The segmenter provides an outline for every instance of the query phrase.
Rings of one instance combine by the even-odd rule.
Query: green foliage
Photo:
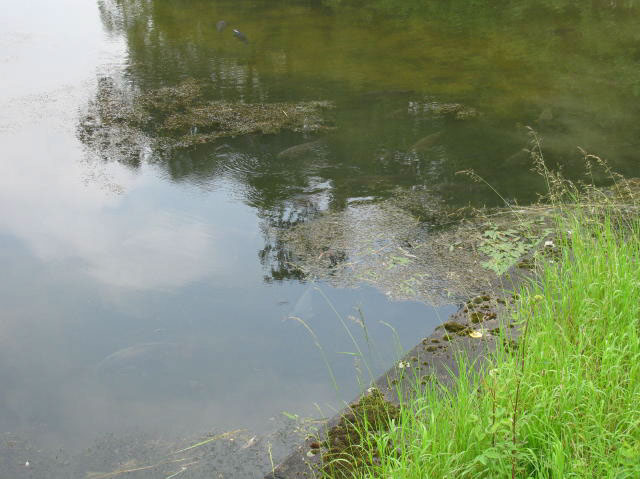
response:
[[[402,403],[397,421],[386,431],[367,431],[369,443],[376,445],[369,459],[361,462],[370,466],[365,471],[352,476],[367,478],[616,478],[640,477],[640,276],[640,221],[628,214],[621,222],[616,210],[594,216],[590,205],[588,212],[574,207],[565,211],[557,226],[562,250],[553,262],[542,259],[540,277],[521,291],[514,315],[522,333],[515,348],[506,348],[501,340],[484,377],[477,376],[464,358],[460,358],[460,372],[450,388],[431,382],[423,386],[416,378],[416,395]],[[520,236],[520,231],[488,229],[486,239],[492,242],[509,242]]]
[[[488,229],[483,232],[478,249],[489,257],[487,261],[483,263],[484,267],[493,271],[500,275],[505,272],[534,247],[538,244],[540,240],[550,233],[551,229],[547,228],[543,228],[532,222],[527,221],[515,225],[511,228],[507,229],[501,229],[497,226],[490,223],[488,225]]]

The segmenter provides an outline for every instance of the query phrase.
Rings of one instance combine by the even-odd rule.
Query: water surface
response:
[[[639,46],[636,5],[509,2],[501,10],[460,2],[404,2],[401,10],[384,1],[355,9],[339,2],[193,2],[63,0],[53,8],[47,1],[11,5],[0,20],[0,139],[3,151],[0,167],[0,285],[0,430],[6,437],[0,472],[68,478],[70,473],[38,469],[38,457],[58,448],[76,452],[112,433],[116,438],[134,434],[176,442],[241,427],[267,434],[283,411],[304,415],[327,415],[358,392],[358,378],[367,380],[366,366],[347,353],[355,349],[334,307],[368,352],[359,323],[346,318],[363,313],[375,354],[366,357],[375,375],[390,365],[400,344],[409,348],[454,309],[454,304],[438,308],[412,302],[394,302],[374,288],[338,289],[303,277],[271,233],[327,210],[340,211],[357,198],[388,198],[398,188],[429,187],[451,205],[501,203],[492,190],[455,173],[473,167],[510,201],[531,202],[544,185],[529,169],[527,124],[539,131],[548,161],[577,179],[583,168],[578,146],[608,159],[617,171],[637,176]],[[208,98],[250,102],[329,100],[337,106],[331,113],[335,129],[323,136],[321,146],[302,156],[278,156],[286,148],[318,139],[317,134],[295,133],[241,137],[166,154],[147,147],[122,156],[82,142],[78,132],[84,115],[98,100],[99,85],[105,78],[132,95],[194,79],[204,86]],[[461,104],[479,113],[471,118],[425,114],[424,104]],[[328,358],[338,390],[309,331],[288,316],[301,317],[313,329]],[[417,152],[411,145],[434,133],[438,139]],[[80,476],[96,468],[95,459],[72,470]],[[231,28],[242,30],[249,42],[234,39]],[[116,453],[101,469],[116,467]],[[230,24],[220,32],[214,27],[220,19]],[[29,445],[16,451],[10,440]]]

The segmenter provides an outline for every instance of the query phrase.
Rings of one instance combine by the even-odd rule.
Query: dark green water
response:
[[[268,187],[256,184],[256,205],[278,203],[285,189],[300,188],[311,173],[333,183],[332,205],[340,208],[346,198],[373,193],[380,195],[397,185],[447,184],[446,199],[456,202],[497,202],[492,191],[470,189],[467,181],[452,174],[470,167],[491,181],[506,198],[532,199],[542,183],[529,175],[526,159],[512,156],[529,143],[524,126],[532,126],[543,138],[546,155],[551,164],[562,163],[574,177],[583,171],[578,147],[607,158],[617,170],[633,175],[639,135],[636,124],[640,91],[638,34],[635,24],[637,11],[633,3],[613,6],[606,2],[501,2],[501,7],[457,1],[444,6],[434,2],[402,2],[406,12],[397,12],[396,2],[372,2],[368,8],[347,8],[344,1],[333,8],[322,7],[319,2],[125,2],[121,8],[103,9],[103,20],[113,35],[126,34],[128,57],[127,80],[142,89],[171,85],[185,78],[210,79],[213,98],[265,101],[327,99],[337,102],[336,125],[330,155],[315,167],[304,162],[278,166],[289,174],[281,176],[272,162],[260,172],[260,179],[269,174]],[[412,115],[410,103],[427,101],[463,103],[480,111],[480,119],[469,122]],[[444,133],[438,144],[418,158],[407,158],[406,151],[419,139],[438,130]],[[260,143],[255,147],[268,154],[296,140],[275,138]],[[176,167],[169,169],[175,179],[190,174],[207,177],[206,173]],[[248,44],[239,43],[228,30],[237,26],[251,39]],[[221,33],[214,28],[218,18],[231,24]]]
[[[10,5],[0,19],[0,224],[0,416],[0,477],[82,477],[87,470],[112,470],[122,459],[122,440],[98,468],[96,456],[62,474],[38,465],[38,457],[58,448],[77,451],[106,436],[190,441],[202,434],[241,428],[267,434],[282,410],[317,416],[316,402],[326,414],[359,391],[353,357],[339,353],[354,348],[325,299],[292,268],[269,231],[309,218],[320,210],[343,210],[354,198],[386,198],[398,187],[428,186],[451,205],[501,203],[492,190],[454,173],[473,167],[510,201],[529,202],[544,188],[520,150],[528,145],[527,125],[539,131],[547,160],[577,179],[584,169],[578,147],[608,159],[613,168],[629,176],[638,176],[640,61],[639,7],[634,2],[456,1],[373,2],[203,1],[64,0]],[[131,148],[127,155],[106,154],[82,142],[77,129],[105,77],[132,95],[194,79],[202,84],[208,98],[252,102],[327,100],[336,103],[330,118],[336,128],[323,136],[322,146],[303,156],[278,157],[285,148],[317,139],[320,135],[300,133],[240,137],[164,155],[152,148]],[[361,306],[381,358],[372,363],[376,375],[394,358],[394,337],[381,320],[393,325],[404,348],[411,346],[455,308],[392,302],[373,288],[337,289],[321,283],[322,290],[345,318]],[[307,320],[326,350],[340,388],[336,394],[319,351],[303,326],[283,319],[292,314]],[[479,113],[466,119],[426,112],[424,105],[456,103]],[[437,140],[416,152],[411,149],[421,138],[435,134]],[[245,44],[232,36],[235,27],[250,40]],[[10,437],[30,445],[16,452]],[[216,31],[218,20],[229,22],[226,30]],[[255,464],[269,464],[265,454]]]

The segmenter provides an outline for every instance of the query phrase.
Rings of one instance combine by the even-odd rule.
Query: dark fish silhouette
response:
[[[239,40],[245,43],[249,42],[248,41],[248,39],[245,34],[236,29],[233,29],[233,35]]]
[[[223,20],[220,21],[216,23],[216,30],[219,32],[221,32],[226,28],[227,24],[227,22]]]
[[[312,154],[322,147],[324,143],[324,139],[322,138],[316,140],[292,146],[278,153],[277,157],[281,159],[285,158],[289,159],[298,158],[308,155]]]
[[[410,147],[409,151],[418,152],[416,153],[422,152],[427,150],[436,144],[442,135],[443,134],[442,130],[437,132],[433,133],[422,138]]]

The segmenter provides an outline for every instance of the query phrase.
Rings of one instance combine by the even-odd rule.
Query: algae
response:
[[[488,267],[502,251],[512,249],[524,254],[534,247],[547,231],[546,224],[547,208],[533,208],[514,210],[475,210],[471,208],[455,209],[447,206],[435,192],[427,189],[397,190],[391,199],[351,202],[344,211],[323,213],[290,228],[275,232],[281,245],[286,249],[289,262],[308,278],[327,280],[340,287],[355,286],[362,281],[383,290],[391,299],[410,299],[437,305],[464,301],[471,296],[494,290],[499,278],[499,270],[517,262],[520,258],[513,255],[499,256],[501,269]],[[499,234],[493,239],[484,234],[488,231],[518,231],[519,235]],[[491,246],[500,251],[493,257]],[[513,247],[502,244],[513,242]]]
[[[409,102],[408,111],[412,114],[426,114],[436,116],[449,116],[457,120],[464,120],[480,116],[478,112],[475,108],[458,103],[441,103],[427,97],[424,101],[413,101]]]
[[[329,129],[324,123],[320,112],[331,107],[328,102],[317,101],[294,103],[264,103],[256,104],[220,101],[215,101],[199,106],[189,107],[186,111],[173,113],[164,119],[159,130],[162,134],[177,138],[179,146],[189,146],[195,144],[211,142],[219,138],[240,136],[254,133],[267,134],[274,134],[286,129],[296,132],[312,132]]]
[[[375,463],[379,459],[377,455],[378,451],[371,446],[366,437],[367,433],[380,432],[389,430],[393,423],[397,423],[400,415],[400,407],[385,400],[380,391],[374,388],[356,403],[350,406],[349,411],[342,416],[337,424],[328,431],[326,440],[320,445],[325,449],[322,455],[323,471],[334,478],[351,477],[360,470]]]
[[[221,138],[252,134],[271,134],[286,130],[297,132],[316,132],[332,129],[331,123],[327,118],[327,111],[333,108],[333,103],[326,101],[280,102],[266,103],[246,103],[239,101],[213,101],[207,97],[205,85],[193,79],[188,79],[175,86],[161,88],[142,93],[116,84],[112,78],[99,79],[96,95],[79,121],[78,132],[80,139],[86,144],[110,157],[139,155],[147,146],[162,151],[213,142]]]
[[[448,321],[443,324],[444,329],[448,332],[451,333],[455,333],[461,335],[465,335],[468,333],[469,329],[468,327],[459,323],[457,323],[453,321]]]

